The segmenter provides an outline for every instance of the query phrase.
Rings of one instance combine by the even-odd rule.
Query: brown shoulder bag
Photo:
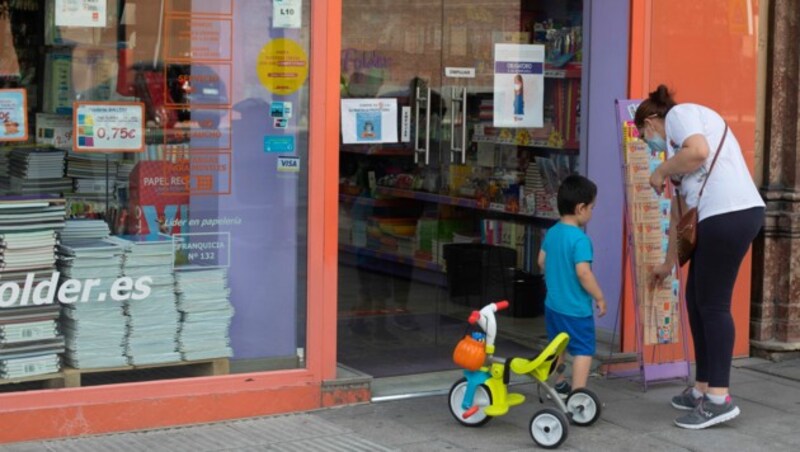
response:
[[[698,211],[697,207],[690,209],[684,214],[681,207],[683,201],[678,198],[678,204],[680,220],[676,227],[677,237],[677,248],[679,265],[682,267],[692,258],[696,246],[697,238]],[[725,130],[700,191],[698,197],[698,208],[706,184],[718,158],[727,135],[728,127],[726,123]]]

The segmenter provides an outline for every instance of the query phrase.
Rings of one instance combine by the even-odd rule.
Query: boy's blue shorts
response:
[[[569,335],[569,341],[567,347],[567,351],[573,356],[593,356],[595,353],[595,325],[593,316],[585,317],[575,317],[559,313],[548,308],[545,308],[545,316],[546,328],[549,340],[552,341],[559,333],[564,332]]]

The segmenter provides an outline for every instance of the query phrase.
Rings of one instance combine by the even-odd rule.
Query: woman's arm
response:
[[[701,167],[705,162],[709,155],[709,150],[708,143],[704,135],[700,134],[696,134],[687,138],[684,142],[680,150],[672,157],[668,159],[655,170],[651,177],[650,183],[657,193],[661,194],[666,178],[676,175],[688,174],[692,173]]]
[[[660,285],[671,273],[677,261],[677,225],[680,220],[680,212],[678,209],[678,203],[682,202],[679,195],[676,192],[672,198],[671,205],[670,219],[668,235],[668,246],[666,255],[663,263],[654,267],[651,276],[651,288]]]

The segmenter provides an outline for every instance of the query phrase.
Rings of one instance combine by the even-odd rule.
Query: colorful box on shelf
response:
[[[580,78],[582,75],[582,63],[569,63],[561,67],[557,67],[547,64],[545,66],[545,72],[544,74],[545,78],[556,78],[560,79],[567,78]]]

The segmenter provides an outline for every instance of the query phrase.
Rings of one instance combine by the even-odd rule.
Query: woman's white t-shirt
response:
[[[721,152],[707,182],[698,210],[699,220],[726,213],[744,210],[765,205],[753,181],[742,154],[739,144],[729,127]],[[725,122],[719,114],[709,108],[696,104],[680,104],[670,109],[665,120],[665,127],[668,159],[681,149],[686,139],[697,134],[703,135],[708,142],[709,154],[703,165],[696,172],[672,178],[680,180],[679,192],[684,196],[689,207],[697,207],[698,196],[724,132]]]

